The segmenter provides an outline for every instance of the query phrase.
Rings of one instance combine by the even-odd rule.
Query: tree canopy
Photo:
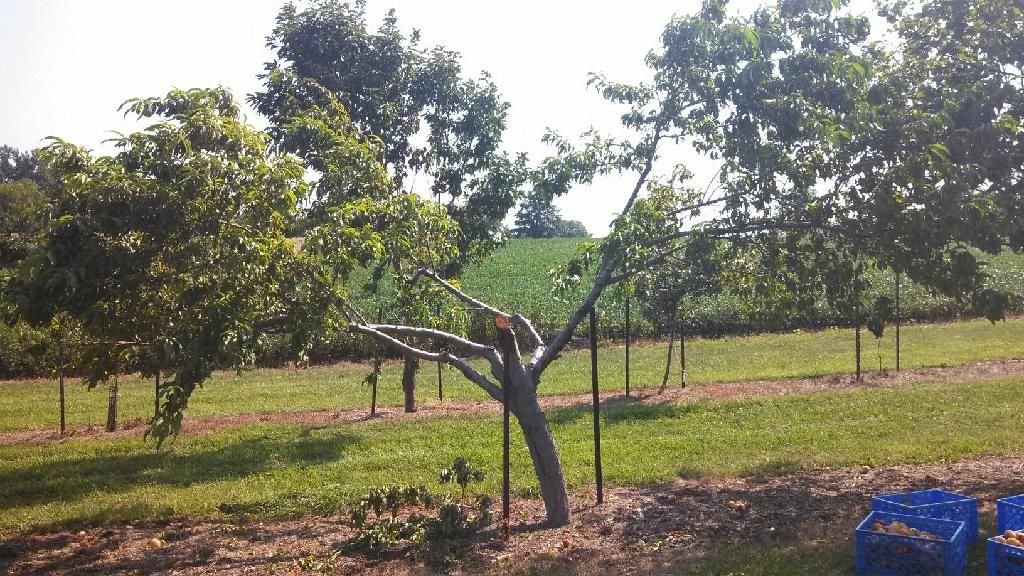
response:
[[[284,311],[284,289],[294,273],[295,250],[283,233],[305,191],[302,164],[292,159],[268,154],[266,137],[240,121],[238,107],[226,90],[174,90],[165,97],[130,100],[123,106],[129,114],[160,120],[143,131],[116,138],[116,155],[95,157],[85,149],[56,139],[42,152],[61,187],[51,207],[52,217],[34,254],[23,262],[14,286],[27,319],[42,324],[63,313],[79,319],[92,342],[87,382],[93,386],[117,372],[126,354],[150,354],[175,375],[164,385],[160,416],[153,427],[160,438],[180,427],[181,414],[191,393],[210,373],[220,355],[228,355],[236,365],[251,358],[257,323]]]
[[[47,179],[45,167],[41,163],[35,151],[22,151],[7,145],[0,145],[0,183],[8,183],[26,179],[31,180],[41,185],[45,185]]]
[[[441,208],[415,194],[396,192],[378,158],[377,141],[362,136],[341,106],[330,97],[282,126],[284,138],[306,142],[328,187],[345,185],[350,194],[332,205],[298,246],[285,235],[311,190],[304,180],[306,166],[298,157],[273,150],[269,136],[244,123],[232,95],[223,89],[173,90],[163,97],[132,99],[122,106],[128,113],[158,121],[142,131],[116,138],[116,155],[95,157],[86,149],[55,139],[42,153],[60,186],[50,208],[52,215],[31,255],[23,261],[11,286],[26,319],[41,325],[65,315],[78,322],[90,343],[87,383],[93,386],[115,374],[127,357],[142,358],[143,373],[169,372],[161,391],[160,413],[149,430],[160,440],[178,431],[189,397],[217,365],[251,366],[259,340],[273,331],[290,333],[294,352],[301,357],[317,339],[328,338],[358,313],[347,302],[346,279],[355,268],[386,260],[403,269],[444,262],[454,254],[457,229]],[[422,322],[432,315],[422,303],[434,297],[428,288],[410,292],[409,319]]]
[[[1020,11],[1008,0],[977,10],[946,0],[894,4],[891,9],[900,41],[892,49],[869,41],[869,20],[830,0],[786,0],[748,15],[727,16],[725,0],[706,0],[697,14],[673,18],[662,35],[662,45],[646,58],[654,80],[630,86],[595,75],[590,82],[608,101],[623,107],[622,124],[633,135],[615,139],[589,131],[579,144],[553,133],[545,137],[557,153],[541,162],[531,178],[536,198],[550,199],[611,172],[630,174],[636,179],[608,236],[599,243],[583,243],[578,257],[561,268],[559,286],[593,277],[591,286],[561,331],[542,339],[526,318],[487,306],[428,270],[421,276],[450,290],[470,306],[510,318],[503,329],[511,341],[511,381],[503,382],[531,450],[550,521],[563,524],[568,518],[567,498],[557,453],[535,399],[543,371],[555,360],[606,288],[629,281],[665,294],[656,281],[659,274],[693,272],[692,286],[672,286],[668,293],[698,292],[721,272],[717,262],[756,254],[761,280],[752,287],[785,287],[799,306],[809,306],[824,291],[832,303],[855,302],[866,261],[897,270],[940,292],[968,299],[997,319],[1006,297],[986,289],[973,251],[995,253],[1007,246],[1019,250],[1021,186],[1019,79],[1019,54],[1007,30],[991,41],[985,22],[993,15],[1018,21]],[[690,147],[721,165],[712,182],[696,183],[673,145]],[[484,344],[461,344],[489,359],[495,379],[503,368],[503,359],[487,354]],[[933,52],[927,43],[953,25],[957,37]],[[471,371],[466,376],[499,399],[486,375]],[[961,65],[957,44],[983,47]],[[523,334],[534,352],[524,359],[515,332]],[[429,359],[434,353],[405,344],[406,351]],[[959,140],[969,133],[987,143]],[[349,327],[367,334],[373,325]],[[399,335],[415,335],[417,330],[408,326]],[[595,270],[590,277],[579,273],[586,266]]]
[[[34,235],[42,224],[47,200],[46,195],[35,181],[26,178],[9,182],[0,182],[0,270],[12,267],[27,255]]]
[[[560,212],[553,204],[552,199],[541,195],[530,195],[523,202],[516,216],[515,223],[512,233],[518,237],[542,238],[559,237],[589,237],[589,233],[586,228],[580,221],[563,219]]]
[[[281,141],[282,128],[293,115],[320,99],[318,85],[331,93],[346,110],[356,128],[365,135],[378,138],[383,162],[396,189],[411,190],[418,177],[429,183],[429,191],[444,203],[461,231],[458,258],[451,263],[455,266],[488,251],[502,240],[502,220],[515,203],[525,177],[525,158],[513,158],[500,150],[509,105],[502,100],[494,83],[485,72],[479,79],[468,79],[462,71],[459,54],[439,46],[421,47],[418,32],[405,37],[392,10],[376,31],[367,28],[365,2],[345,3],[334,0],[316,0],[300,11],[291,3],[282,8],[267,45],[275,52],[276,60],[266,65],[263,90],[252,96],[254,106],[271,121],[270,133]],[[321,206],[329,204],[330,199],[318,198]]]

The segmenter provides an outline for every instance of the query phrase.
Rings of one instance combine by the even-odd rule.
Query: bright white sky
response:
[[[0,0],[0,51],[4,84],[0,92],[0,143],[24,149],[36,148],[50,134],[97,149],[112,130],[129,131],[140,126],[125,121],[116,109],[128,97],[161,95],[171,87],[184,88],[224,85],[232,90],[240,100],[260,87],[256,77],[271,55],[264,45],[283,0]],[[520,0],[512,3],[475,0],[367,0],[373,28],[390,7],[395,7],[401,26],[421,29],[424,45],[440,44],[461,52],[467,72],[489,71],[511,108],[504,146],[511,152],[526,151],[534,161],[548,152],[539,140],[548,126],[570,137],[592,126],[608,131],[616,127],[618,111],[584,86],[589,72],[601,72],[618,81],[637,81],[647,78],[643,58],[658,42],[660,32],[674,14],[698,10],[698,0],[641,0],[602,3],[584,0]],[[609,179],[558,200],[565,217],[581,220],[592,233],[603,236],[614,213],[621,208],[629,189],[625,182]],[[733,0],[733,9],[747,13],[761,1],[757,0]],[[699,176],[710,174],[695,155],[690,168]],[[249,121],[262,128],[264,121],[254,112],[248,111]],[[854,0],[868,10],[868,0]]]

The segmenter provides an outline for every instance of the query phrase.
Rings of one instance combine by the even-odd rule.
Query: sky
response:
[[[241,100],[261,87],[257,76],[272,56],[264,44],[284,0],[0,0],[0,79],[0,143],[24,149],[39,147],[49,135],[100,150],[113,130],[128,131],[142,128],[117,112],[119,104],[130,97],[162,95],[172,88],[226,86]],[[510,152],[525,152],[536,161],[551,151],[539,140],[549,127],[569,137],[592,127],[614,132],[619,111],[585,86],[589,72],[600,72],[617,81],[634,82],[648,78],[643,56],[658,44],[660,32],[673,16],[698,10],[699,0],[637,0],[609,3],[562,0],[499,2],[480,0],[366,0],[370,24],[374,28],[389,8],[394,8],[403,29],[420,29],[424,45],[441,44],[462,54],[464,70],[474,76],[486,69],[511,107],[503,146]],[[628,182],[612,176],[557,200],[564,217],[581,220],[594,235],[603,235],[631,189]],[[678,152],[698,177],[711,175],[710,164],[684,150]],[[748,12],[761,2],[754,0],[732,1],[734,11]],[[248,121],[261,128],[265,122],[246,106]]]

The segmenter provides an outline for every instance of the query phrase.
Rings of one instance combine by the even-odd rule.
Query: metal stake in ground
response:
[[[443,363],[439,361],[437,364],[437,374],[438,392],[438,396],[439,402],[443,402],[443,396],[442,373],[442,367]],[[436,309],[436,315],[439,319],[441,315],[441,307],[439,304]]]
[[[686,388],[686,348],[685,331],[681,326],[680,331],[680,353],[681,375],[681,388]]]
[[[625,301],[625,396],[630,397],[630,327],[630,304],[631,300],[628,296]]]
[[[509,538],[510,498],[510,422],[509,389],[511,381],[510,372],[512,345],[512,337],[509,319],[503,316],[496,316],[495,323],[499,336],[502,340],[504,352],[503,379],[502,385],[503,391],[503,474],[502,484],[503,496],[503,502],[502,513],[504,538]]]
[[[860,306],[859,275],[859,260],[855,267],[853,289],[854,304],[855,338],[856,374],[856,380],[861,381],[861,329]]]
[[[896,371],[900,372],[900,329],[901,323],[900,300],[900,275],[899,271],[896,271],[895,276],[895,313],[896,333],[895,342],[896,346],[895,367]]]
[[[371,404],[370,415],[374,417],[376,409],[377,393],[377,387],[379,378],[380,362],[381,364],[379,345],[375,343],[374,348],[375,357],[374,360],[374,369],[370,376],[372,393],[371,394]],[[382,307],[378,307],[377,324],[381,323],[383,314]]]
[[[155,413],[154,418],[159,417],[160,407],[160,395],[161,375],[160,370],[158,367],[155,377]]]
[[[600,405],[598,371],[597,344],[597,316],[595,308],[591,306],[590,313],[590,334],[593,402],[594,443],[595,457],[595,469],[597,500],[598,505],[603,503],[603,488],[601,454],[600,433]]]
[[[65,434],[66,425],[65,392],[64,364],[64,352],[63,337],[62,332],[58,334],[58,364],[60,419],[60,432],[62,436]]]

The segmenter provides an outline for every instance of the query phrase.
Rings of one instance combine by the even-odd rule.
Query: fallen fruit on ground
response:
[[[727,502],[727,507],[731,510],[742,513],[746,512],[749,506],[747,502],[742,500],[736,501],[731,500]]]

